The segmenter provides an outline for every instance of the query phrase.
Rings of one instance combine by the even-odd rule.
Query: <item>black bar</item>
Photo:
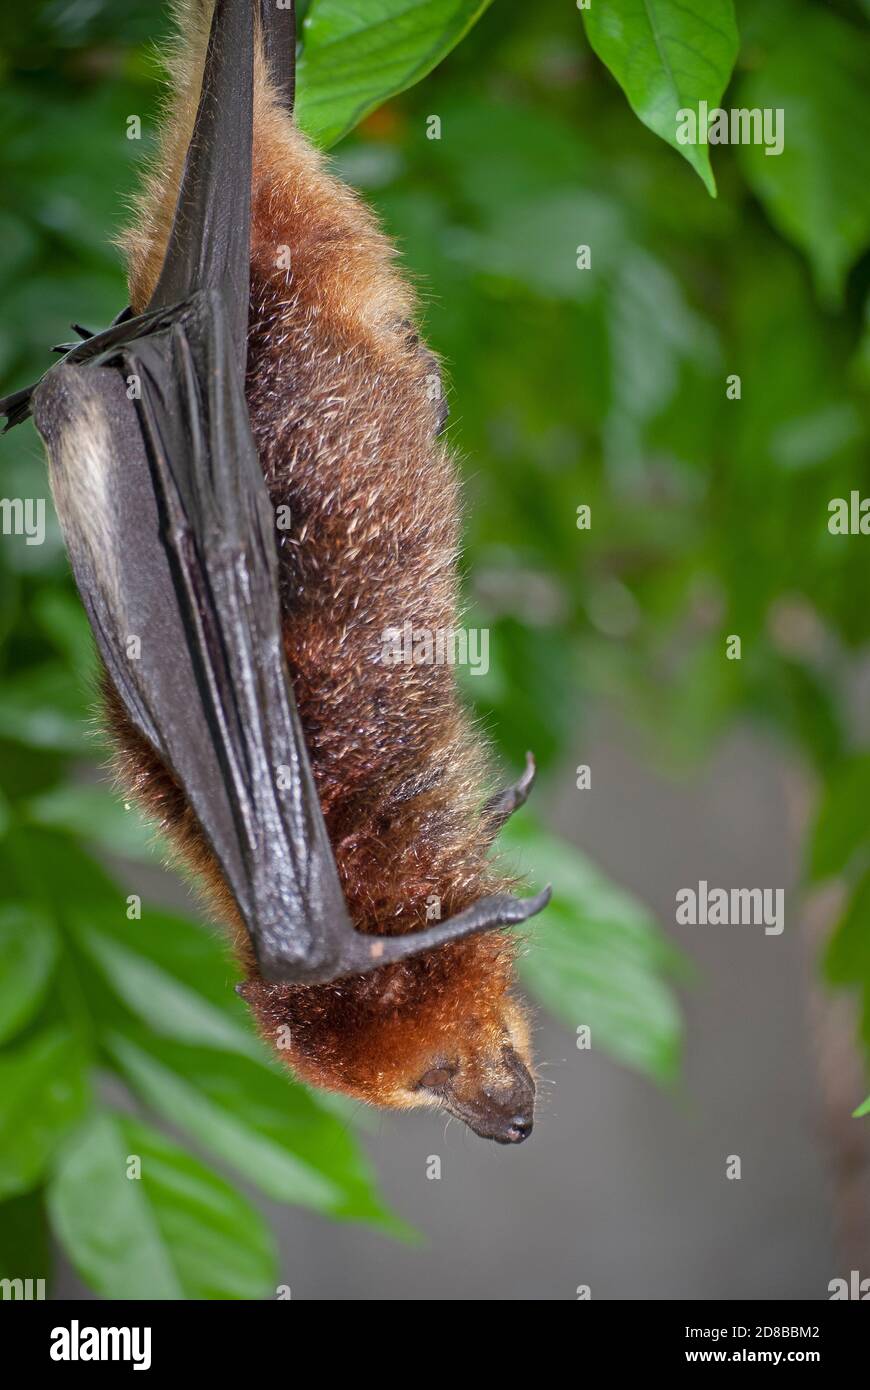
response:
[[[6,1364],[65,1377],[134,1374],[134,1358],[143,1363],[138,1378],[194,1365],[200,1377],[213,1371],[223,1378],[237,1374],[274,1377],[282,1366],[288,1375],[322,1343],[322,1313],[314,1313],[309,1303],[276,1296],[272,1302],[0,1302],[0,1333]],[[685,1369],[766,1365],[774,1371],[800,1364],[830,1372],[861,1367],[866,1357],[870,1319],[860,1303],[866,1299],[846,1302],[724,1302],[718,1304],[578,1301],[569,1320],[560,1326],[571,1340],[565,1348],[583,1379],[590,1372]],[[362,1345],[354,1328],[370,1329],[365,1342],[368,1357],[388,1343],[393,1367],[397,1352],[414,1359],[420,1351],[414,1312],[395,1314],[399,1343],[380,1314],[376,1339],[368,1311],[351,1317],[351,1335],[327,1339],[330,1373],[343,1346],[357,1359]],[[487,1338],[490,1348],[498,1338],[499,1315],[488,1314]],[[537,1337],[526,1343],[524,1375],[533,1370]],[[52,1359],[51,1348],[79,1356],[71,1360]],[[108,1360],[85,1359],[92,1349],[104,1351]],[[93,1330],[119,1329],[99,1342]],[[127,1360],[110,1359],[115,1347]],[[304,1350],[300,1338],[314,1334]]]

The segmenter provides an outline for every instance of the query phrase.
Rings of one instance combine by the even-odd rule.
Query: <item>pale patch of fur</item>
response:
[[[111,595],[116,611],[121,601],[117,549],[113,539],[115,532],[111,482],[115,467],[110,425],[103,402],[95,391],[89,389],[85,373],[77,372],[75,391],[69,393],[67,418],[55,432],[49,452],[49,480],[56,511],[69,547],[86,552],[91,570],[100,577],[101,587]]]

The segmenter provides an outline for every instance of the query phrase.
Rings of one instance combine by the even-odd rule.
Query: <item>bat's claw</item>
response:
[[[495,834],[515,811],[525,804],[534,783],[536,775],[536,764],[532,752],[527,752],[525,769],[519,778],[512,784],[491,798],[484,807],[484,815],[489,821],[492,829]]]

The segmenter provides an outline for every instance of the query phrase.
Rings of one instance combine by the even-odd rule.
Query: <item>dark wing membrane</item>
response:
[[[261,971],[267,979],[332,978],[342,931],[351,931],[309,765],[282,650],[272,518],[219,295],[196,295],[169,328],[128,345],[122,372],[105,365],[59,367],[47,375],[33,397],[37,424],[49,448],[52,485],[76,578],[109,673],[131,718],[183,787],[251,933]]]
[[[189,766],[181,777],[196,812],[212,843],[210,795],[220,781],[231,805],[241,879],[227,876],[253,937],[260,967],[266,978],[330,976],[338,965],[336,943],[350,927],[308,759],[283,652],[278,594],[274,519],[251,434],[243,388],[219,291],[195,296],[167,334],[144,339],[131,346],[128,362],[142,383],[141,409],[174,584],[215,766],[209,794],[199,792],[199,765]],[[175,742],[185,743],[185,728]]]

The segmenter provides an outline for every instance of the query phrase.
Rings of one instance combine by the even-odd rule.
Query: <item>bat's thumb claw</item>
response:
[[[552,897],[552,885],[548,885],[540,892],[532,898],[515,900],[516,910],[515,922],[523,922],[536,915],[548,905]]]

